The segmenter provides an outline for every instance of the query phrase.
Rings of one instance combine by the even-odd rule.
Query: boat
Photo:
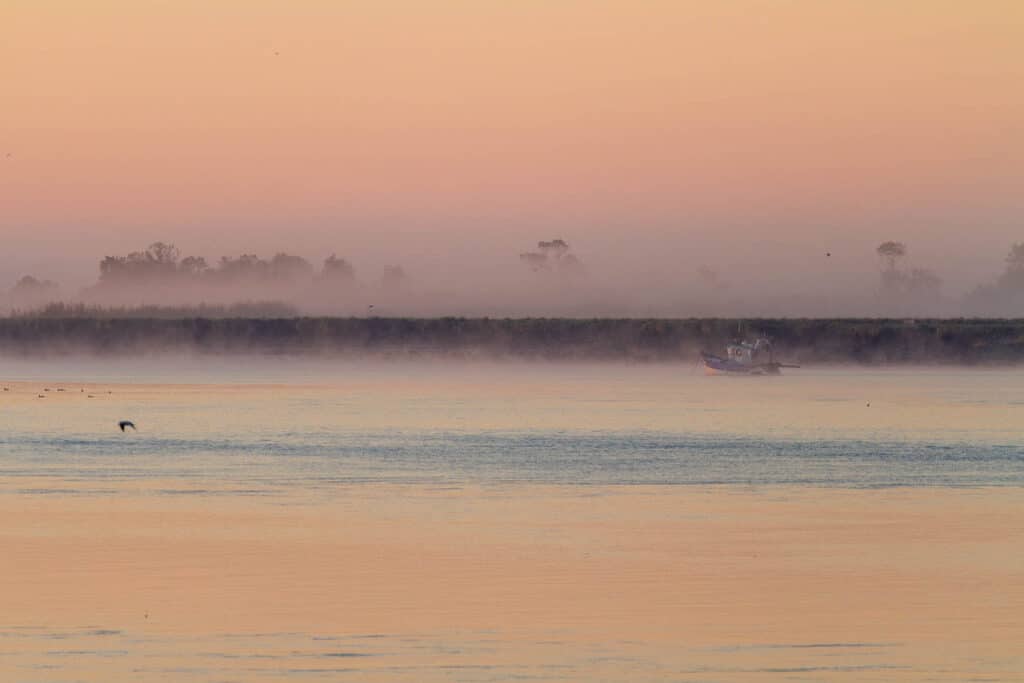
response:
[[[799,365],[781,363],[775,361],[772,343],[767,337],[761,336],[752,342],[743,340],[739,340],[726,345],[726,356],[724,357],[705,351],[701,351],[701,355],[707,375],[725,374],[734,375],[779,375],[782,368],[799,368]]]

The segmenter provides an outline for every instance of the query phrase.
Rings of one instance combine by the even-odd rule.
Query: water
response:
[[[801,371],[782,378],[709,378],[672,366],[539,366],[380,365],[297,366],[293,382],[279,382],[282,368],[263,364],[220,368],[214,383],[192,383],[209,376],[202,364],[181,363],[179,375],[164,377],[141,366],[139,375],[89,376],[85,382],[46,371],[24,372],[3,397],[5,427],[0,443],[4,457],[0,472],[8,478],[46,476],[81,482],[167,477],[262,489],[298,487],[308,490],[349,482],[442,484],[497,483],[604,485],[653,484],[775,484],[852,487],[1021,485],[1024,480],[1024,374],[1019,371]],[[141,432],[122,434],[111,427],[120,419],[134,419]]]
[[[700,680],[1020,680],[1023,676],[1024,609],[1024,372],[1012,370],[818,368],[761,378],[706,377],[685,366],[314,362],[291,359],[237,360],[151,359],[120,362],[0,363],[0,530],[6,551],[0,562],[0,670],[5,680]],[[118,432],[120,419],[133,419],[139,431]]]

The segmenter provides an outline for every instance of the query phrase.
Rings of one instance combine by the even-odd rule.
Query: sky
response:
[[[395,262],[422,281],[472,288],[497,272],[519,268],[517,256],[541,239],[563,238],[606,286],[642,300],[651,287],[684,288],[700,265],[712,267],[739,285],[783,296],[815,279],[828,289],[854,286],[878,270],[873,248],[887,238],[907,242],[913,263],[937,271],[953,294],[995,275],[1010,244],[1024,238],[1024,2],[737,0],[725,2],[595,0],[0,0],[0,287],[29,272],[77,287],[94,282],[100,257],[137,250],[159,239],[205,257],[289,251],[317,261],[336,251],[368,274]]]

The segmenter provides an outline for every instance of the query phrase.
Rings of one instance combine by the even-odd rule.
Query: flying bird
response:
[[[123,433],[127,427],[131,427],[133,430],[137,430],[137,429],[133,422],[127,420],[123,420],[118,423],[118,425]]]

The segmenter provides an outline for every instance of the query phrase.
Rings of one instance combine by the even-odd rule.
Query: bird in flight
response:
[[[133,422],[127,420],[123,420],[118,423],[118,425],[123,433],[127,427],[131,427],[133,430],[137,430],[137,429]]]

